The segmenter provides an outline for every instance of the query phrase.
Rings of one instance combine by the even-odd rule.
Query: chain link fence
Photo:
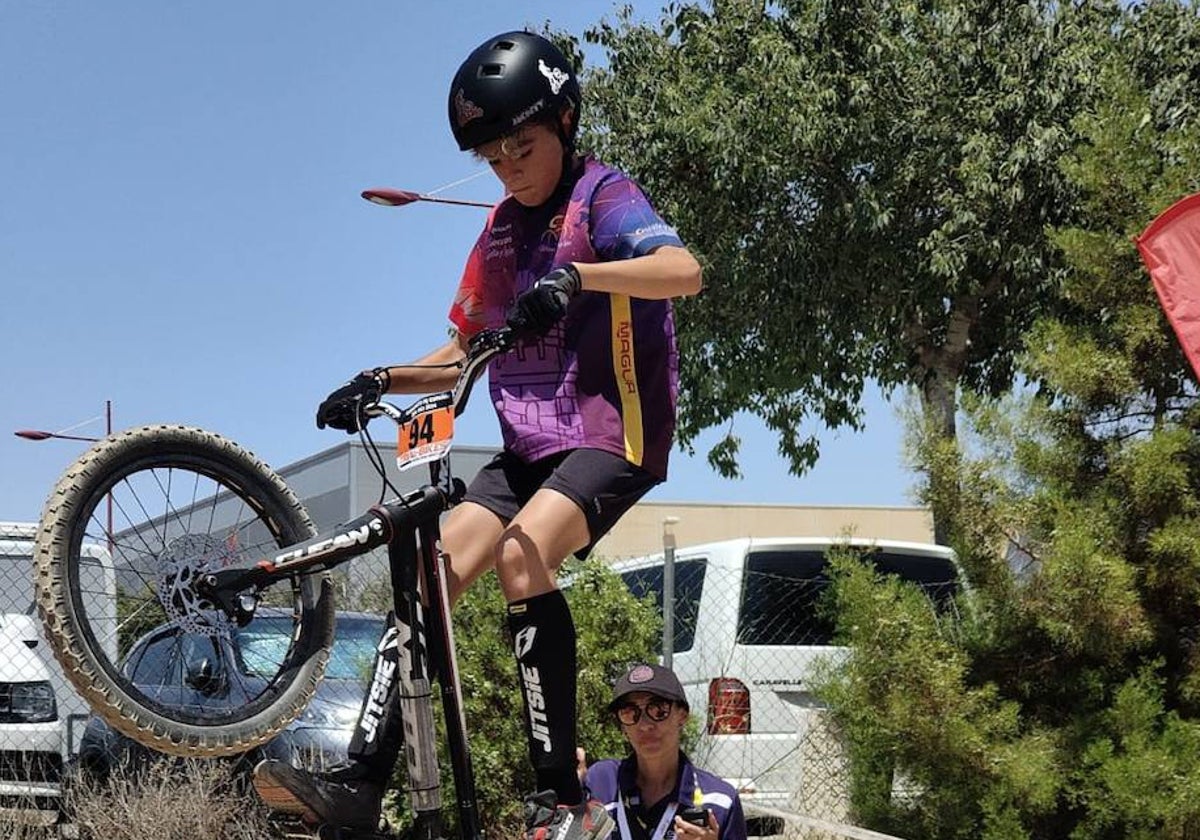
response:
[[[664,614],[672,639],[666,658],[685,685],[695,725],[691,754],[697,764],[738,786],[754,831],[805,840],[850,835],[849,761],[842,736],[814,690],[824,673],[842,660],[846,652],[832,645],[835,622],[824,601],[829,584],[825,554],[842,540],[740,540],[639,559],[603,558],[636,595],[653,598],[662,611],[664,584],[675,592]],[[53,801],[64,762],[74,759],[123,760],[138,748],[94,717],[49,652],[34,605],[31,557],[35,525],[0,524],[0,698],[0,790],[43,804]],[[188,632],[171,618],[162,587],[162,559],[184,544],[154,523],[159,543],[146,538],[147,523],[118,498],[114,523],[96,521],[84,541],[93,547],[95,570],[84,587],[93,616],[111,615],[114,655],[137,681],[192,688],[207,702],[219,702],[220,664],[272,657],[277,640],[268,633],[234,632],[229,638]],[[365,693],[372,658],[392,596],[386,550],[377,550],[331,572],[339,614],[329,678],[305,714],[265,747],[262,754],[312,766],[341,761]],[[867,552],[878,569],[917,582],[940,610],[952,606],[957,577],[951,553],[938,547],[878,542],[853,546]],[[340,465],[310,461],[284,475],[300,494],[321,531],[361,514],[366,493],[318,477],[321,471],[345,474]],[[176,522],[193,521],[187,511],[208,510],[205,549],[234,556],[270,550],[268,536],[238,525],[241,514],[191,487],[188,498],[166,504]],[[235,657],[222,650],[223,643],[240,647]],[[218,528],[212,524],[228,514],[230,521]],[[237,532],[236,541],[219,535]]]
[[[67,688],[66,680],[47,648],[34,606],[32,566],[33,524],[0,522],[0,813],[15,812],[31,814],[31,819],[57,810],[61,788],[65,741],[81,732],[89,711],[85,702]]]
[[[952,553],[943,547],[881,541],[801,539],[742,540],[672,551],[650,558],[615,560],[610,563],[636,594],[654,598],[662,610],[664,589],[674,589],[674,600],[664,610],[671,650],[665,657],[684,685],[698,730],[691,754],[697,764],[738,786],[754,834],[781,834],[799,840],[856,835],[837,833],[851,827],[850,766],[846,745],[834,719],[816,693],[816,688],[849,653],[834,644],[836,620],[828,594],[830,583],[827,560],[828,551],[855,550],[881,573],[897,575],[919,586],[929,598],[931,609],[953,612],[959,577]]]

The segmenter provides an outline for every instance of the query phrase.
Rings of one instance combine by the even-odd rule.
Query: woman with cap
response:
[[[610,707],[633,753],[623,760],[606,759],[596,762],[586,771],[586,788],[613,814],[620,840],[746,840],[746,826],[741,803],[735,788],[721,778],[694,766],[680,748],[682,731],[689,717],[688,701],[676,675],[668,668],[651,664],[636,664],[616,683]]]
[[[491,360],[488,380],[504,443],[503,451],[480,471],[443,524],[441,535],[452,601],[488,569],[494,569],[508,604],[508,622],[526,712],[524,724],[538,791],[526,806],[528,840],[594,840],[611,830],[605,809],[585,799],[575,770],[576,634],[569,608],[554,578],[568,554],[584,555],[636,501],[665,478],[675,423],[678,363],[671,299],[701,290],[701,266],[631,178],[576,150],[582,96],[575,70],[555,44],[531,32],[505,32],[482,43],[463,61],[450,86],[447,115],[457,147],[489,165],[507,193],[490,214],[468,258],[449,312],[450,340],[413,363],[364,370],[330,394],[317,410],[317,425],[357,433],[365,421],[363,409],[385,394],[433,392],[452,388],[472,337],[485,329],[509,326],[521,338],[515,349]],[[386,701],[365,706],[349,750],[349,765],[314,774],[281,762],[263,762],[256,770],[256,785],[266,801],[336,826],[368,829],[378,821],[383,792],[403,744],[392,668],[377,665],[375,681]],[[381,643],[379,658],[396,654]]]

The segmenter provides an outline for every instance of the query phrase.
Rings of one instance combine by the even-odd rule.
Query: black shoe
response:
[[[613,830],[614,822],[601,802],[594,799],[587,799],[574,806],[558,805],[556,795],[552,789],[533,793],[524,802],[525,830],[525,840],[602,840]]]
[[[382,784],[364,778],[361,768],[352,764],[321,773],[304,771],[280,760],[269,759],[261,762],[254,769],[253,784],[260,797],[272,810],[297,815],[309,823],[373,832],[379,830],[382,799],[384,788]]]

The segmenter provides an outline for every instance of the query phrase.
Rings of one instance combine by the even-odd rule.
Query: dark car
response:
[[[286,652],[292,627],[290,612],[263,607],[247,627],[236,629],[228,641],[219,637],[189,633],[172,624],[163,624],[138,639],[122,664],[122,670],[145,693],[171,705],[217,708],[242,703],[245,694],[230,690],[231,684],[239,687],[254,683],[261,673],[273,673]],[[337,612],[335,623],[335,637],[324,677],[306,711],[276,737],[242,757],[239,763],[248,769],[263,758],[281,759],[297,766],[322,768],[344,761],[348,744],[364,697],[376,646],[384,629],[384,618],[366,613]],[[81,740],[78,758],[78,769],[102,780],[117,766],[141,767],[160,755],[111,728],[100,716],[90,716]],[[231,679],[222,670],[234,662],[242,673]],[[231,644],[237,649],[221,651],[218,646]]]

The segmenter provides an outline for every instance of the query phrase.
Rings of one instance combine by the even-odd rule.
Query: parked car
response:
[[[754,818],[756,806],[787,811],[814,811],[814,806],[803,798],[816,791],[828,799],[837,778],[844,778],[845,758],[812,687],[822,659],[834,665],[847,651],[832,644],[835,620],[818,606],[829,585],[827,551],[840,545],[862,552],[880,572],[896,575],[923,588],[937,611],[953,610],[961,578],[953,551],[938,545],[882,540],[815,538],[745,538],[677,549],[674,554],[675,611],[672,665],[686,691],[693,715],[699,718],[701,734],[693,756],[702,767],[727,779],[740,790],[754,834],[772,834],[779,826]],[[653,595],[661,610],[664,570],[663,553],[611,564],[636,596]]]
[[[51,822],[57,817],[61,796],[62,732],[56,700],[48,669],[36,650],[41,644],[37,626],[32,617],[24,614],[0,613],[0,809],[45,814],[45,821]]]
[[[260,670],[271,674],[286,652],[292,627],[290,612],[263,606],[249,626],[235,629],[231,641],[237,650],[219,650],[217,646],[231,644],[217,637],[187,633],[172,624],[160,625],[137,640],[122,664],[123,671],[141,690],[171,704],[217,708],[239,702],[230,691],[231,678],[221,670],[236,661],[243,672],[232,680],[241,685],[252,684]],[[365,693],[376,646],[384,628],[384,618],[372,614],[340,611],[336,614],[334,642],[324,677],[307,709],[275,738],[241,758],[240,765],[247,770],[264,757],[279,759],[301,766],[320,768],[343,762]],[[140,767],[161,756],[110,727],[101,717],[90,716],[81,743],[78,769],[102,780],[118,766]]]

